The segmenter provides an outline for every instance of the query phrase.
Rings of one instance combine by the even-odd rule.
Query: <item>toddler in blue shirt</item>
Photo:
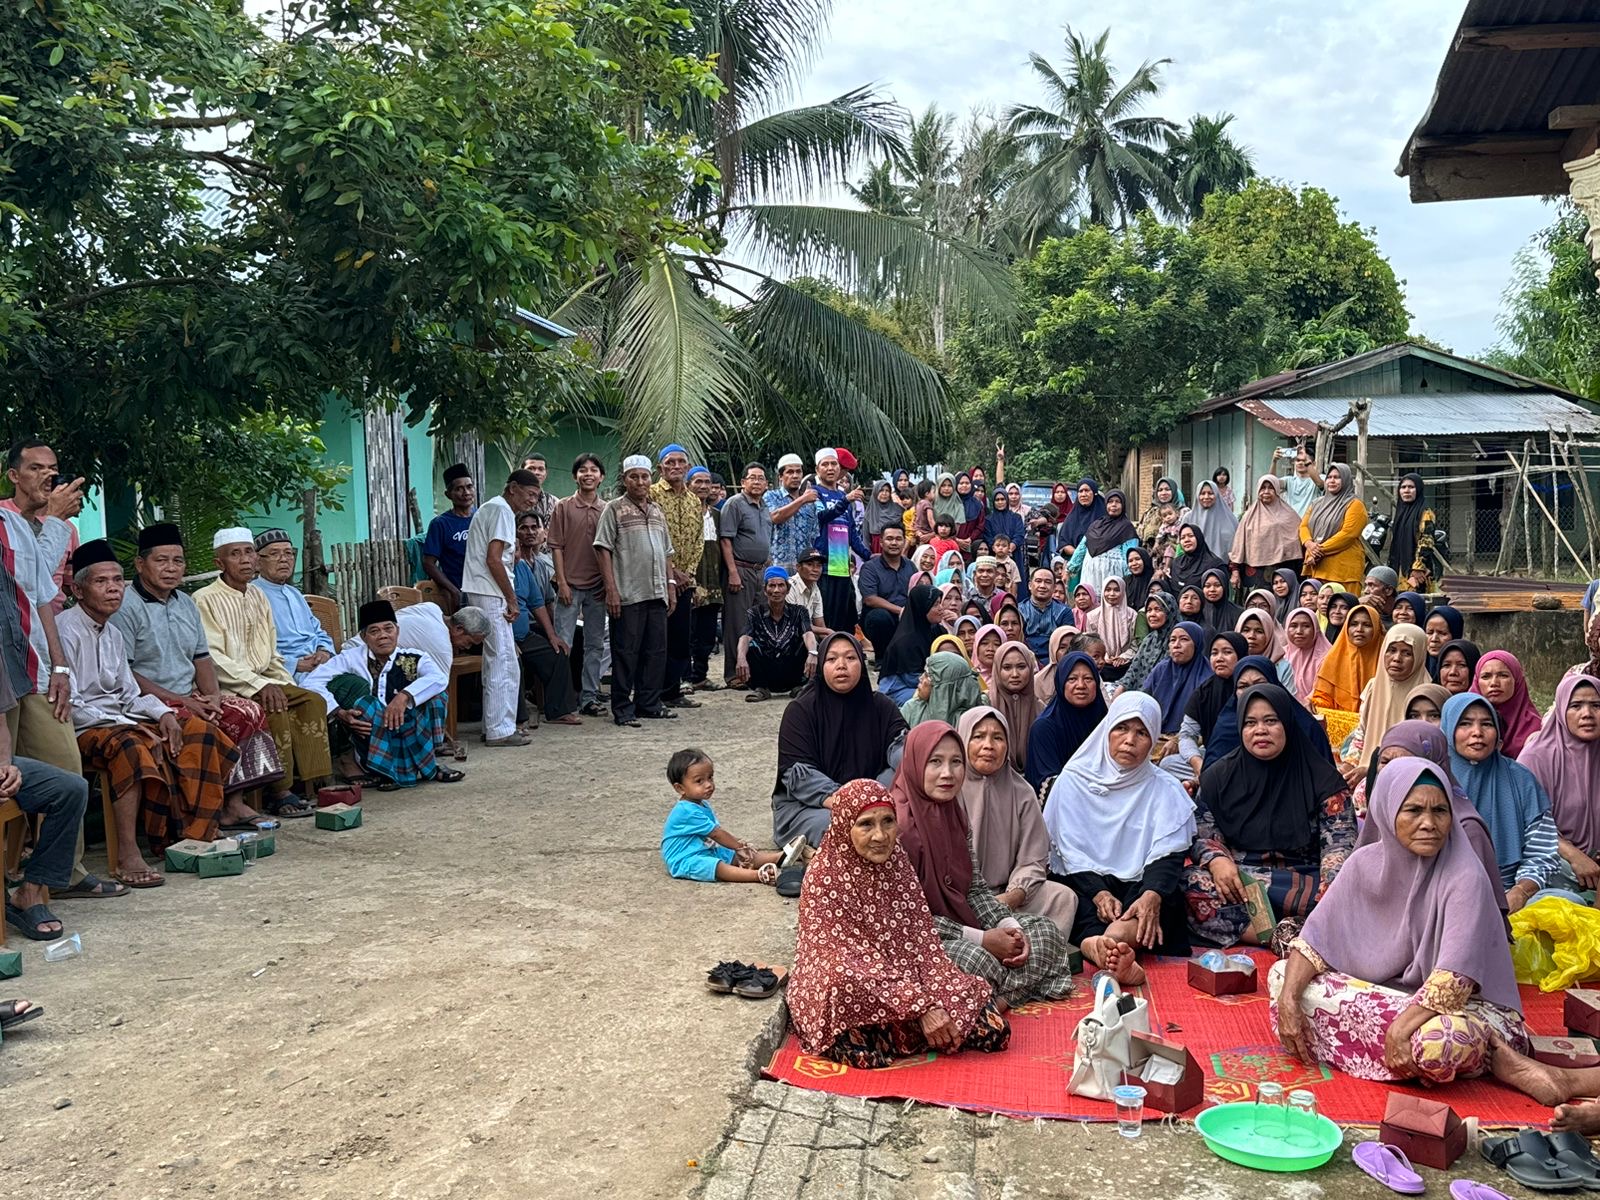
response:
[[[757,882],[771,885],[777,880],[782,851],[758,851],[721,827],[708,803],[715,791],[713,762],[707,753],[694,747],[677,751],[668,761],[667,776],[679,798],[670,812],[663,827],[661,855],[672,877],[707,882]]]

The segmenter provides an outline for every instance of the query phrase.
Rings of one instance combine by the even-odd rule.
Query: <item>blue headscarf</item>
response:
[[[1467,794],[1488,827],[1505,888],[1515,883],[1515,869],[1523,860],[1525,831],[1540,817],[1551,813],[1551,801],[1533,773],[1501,753],[1499,746],[1481,763],[1471,763],[1455,749],[1455,733],[1468,707],[1482,705],[1493,720],[1498,734],[1502,726],[1494,705],[1476,691],[1452,696],[1443,707],[1440,727],[1448,742],[1452,775]]]
[[[781,579],[787,583],[790,577],[785,569],[779,566],[770,566],[763,572],[763,585],[776,579]]]
[[[1438,605],[1424,615],[1422,621],[1424,630],[1434,615],[1438,615],[1446,622],[1451,641],[1461,640],[1464,635],[1464,616],[1459,610],[1449,605]],[[1427,661],[1427,667],[1430,677],[1434,682],[1438,682],[1439,660],[1443,652],[1442,648],[1439,656],[1429,655]]]
[[[991,499],[991,508],[986,519],[985,534],[992,546],[995,537],[1003,535],[1009,538],[1015,547],[1022,548],[1025,542],[1026,530],[1020,515],[1011,509],[1009,496],[1004,487],[997,487]],[[1005,510],[994,509],[993,505],[1000,496],[1006,496],[1007,506]]]
[[[1064,656],[1056,666],[1056,695],[1032,726],[1028,738],[1024,776],[1037,793],[1046,780],[1057,774],[1108,713],[1099,671],[1090,655],[1081,651],[1073,651]],[[1075,667],[1081,664],[1087,666],[1095,679],[1095,694],[1089,704],[1080,708],[1071,704],[1065,697],[1066,682]]]
[[[1089,526],[1097,519],[1106,516],[1105,504],[1095,480],[1084,477],[1072,491],[1072,508],[1063,517],[1058,530],[1058,545],[1076,547],[1087,533]],[[1089,506],[1080,505],[1077,500],[1077,490],[1087,484],[1093,491],[1093,499]]]
[[[1195,689],[1212,677],[1213,673],[1204,649],[1207,640],[1204,628],[1196,622],[1180,621],[1175,628],[1184,631],[1194,643],[1194,653],[1189,662],[1180,665],[1172,660],[1170,653],[1156,665],[1144,682],[1143,690],[1155,698],[1162,709],[1162,734],[1175,733],[1180,726],[1185,708]],[[1272,678],[1276,679],[1275,668]]]
[[[1204,747],[1203,769],[1208,768],[1242,744],[1237,706],[1237,692],[1223,708]],[[1297,728],[1316,748],[1318,753],[1333,762],[1333,755],[1324,726],[1314,718],[1302,704],[1295,704],[1293,714]],[[1278,683],[1277,666],[1266,656],[1253,655],[1240,659],[1234,669],[1234,680],[1247,670],[1253,669],[1262,675],[1268,684]]]
[[[1396,604],[1403,600],[1410,605],[1415,616],[1417,625],[1425,627],[1426,621],[1430,614],[1424,597],[1413,591],[1399,591],[1394,599]]]

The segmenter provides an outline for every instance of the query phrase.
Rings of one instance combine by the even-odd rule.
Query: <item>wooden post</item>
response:
[[[1502,543],[1498,553],[1493,574],[1504,575],[1509,568],[1509,563],[1511,540],[1521,494],[1520,488],[1513,488],[1502,522]],[[1476,522],[1476,509],[1474,509],[1474,522]]]
[[[1561,509],[1557,479],[1557,464],[1554,434],[1552,430],[1549,434],[1549,451],[1551,471],[1552,497],[1551,506],[1554,512],[1553,527],[1559,532],[1560,509]],[[1553,579],[1558,573],[1558,552],[1556,540],[1552,539],[1550,547],[1550,575]],[[1574,567],[1581,570],[1583,565],[1581,560],[1574,554]]]
[[[1586,529],[1586,547],[1589,557],[1591,577],[1600,566],[1600,518],[1597,514],[1594,499],[1589,489],[1581,452],[1574,445],[1574,436],[1569,425],[1562,452],[1569,476],[1573,483],[1578,513],[1583,517]]]
[[[1527,455],[1525,454],[1524,464],[1519,473],[1529,496],[1550,523],[1556,535],[1566,547],[1576,563],[1581,564],[1581,560],[1565,537],[1550,511],[1533,488],[1527,473]],[[1524,525],[1527,529],[1527,507],[1524,503]],[[1531,448],[1531,438],[1529,444]]]
[[[1524,491],[1522,511],[1522,524],[1528,576],[1534,575],[1534,562],[1531,535],[1531,522],[1527,500],[1532,494],[1528,474],[1528,470],[1531,464],[1532,446],[1532,438],[1525,439],[1523,459],[1519,474]]]

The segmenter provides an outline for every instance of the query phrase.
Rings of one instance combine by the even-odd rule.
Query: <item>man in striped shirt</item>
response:
[[[293,795],[296,785],[308,785],[306,796],[332,772],[324,701],[316,692],[297,686],[278,651],[276,626],[266,594],[249,586],[256,576],[256,554],[251,531],[241,526],[218,531],[213,544],[220,577],[193,595],[200,612],[215,670],[223,691],[255,700],[264,710],[284,768],[283,795],[277,799],[274,815],[285,817],[311,816],[315,810],[314,800]]]

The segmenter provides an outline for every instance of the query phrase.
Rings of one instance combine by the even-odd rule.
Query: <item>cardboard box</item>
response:
[[[220,851],[197,856],[198,874],[200,878],[207,878],[242,875],[246,869],[243,852],[236,847],[232,850]]]
[[[1190,959],[1187,965],[1187,979],[1190,986],[1213,996],[1247,994],[1255,993],[1258,989],[1258,973],[1253,961],[1248,971],[1229,961],[1222,971],[1213,970],[1201,963],[1200,959]]]
[[[1576,1036],[1600,1036],[1600,992],[1592,989],[1572,988],[1566,992],[1563,1011],[1565,1023],[1570,1034]]]
[[[187,839],[169,845],[164,854],[164,863],[168,871],[184,873],[196,873],[198,869],[198,856],[213,852],[215,842]]]
[[[0,978],[15,978],[21,976],[23,969],[23,960],[20,951],[0,949]]]
[[[358,782],[326,786],[318,789],[316,802],[319,809],[341,805],[352,806],[359,806],[362,799],[362,787]]]
[[[316,828],[332,830],[347,830],[357,828],[362,824],[362,811],[360,805],[350,805],[341,803],[322,808],[315,814]]]
[[[1540,1062],[1564,1068],[1587,1068],[1600,1066],[1600,1049],[1593,1039],[1585,1037],[1543,1037],[1535,1036],[1530,1038],[1532,1045],[1532,1056]]]
[[[1135,1030],[1130,1032],[1130,1069],[1124,1073],[1126,1082],[1138,1084],[1146,1089],[1145,1107],[1163,1112],[1177,1113],[1186,1111],[1200,1104],[1204,1097],[1204,1078],[1196,1061],[1186,1047],[1154,1035]],[[1160,1072],[1163,1078],[1145,1078],[1146,1074]]]
[[[1468,1132],[1463,1122],[1449,1105],[1420,1096],[1391,1091],[1379,1133],[1380,1141],[1397,1147],[1415,1164],[1446,1170],[1465,1152]]]
[[[257,848],[257,858],[271,857],[276,851],[275,832],[266,832],[258,835],[255,844]]]

